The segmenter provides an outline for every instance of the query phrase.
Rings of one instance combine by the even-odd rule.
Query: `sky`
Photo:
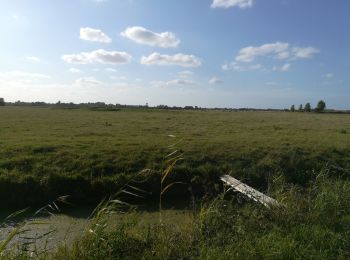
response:
[[[346,0],[144,0],[0,0],[0,94],[6,101],[85,102],[103,102],[115,104],[139,104],[179,106],[222,107],[289,108],[293,103],[297,106],[310,102],[314,107],[319,99],[324,99],[329,108],[350,109],[350,14],[350,1]]]

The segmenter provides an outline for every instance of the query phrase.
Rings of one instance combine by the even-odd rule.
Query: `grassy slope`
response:
[[[165,147],[175,140],[166,136],[173,133],[183,140],[180,146],[185,153],[186,160],[177,167],[176,171],[181,178],[192,183],[196,191],[201,192],[211,191],[217,176],[231,170],[235,175],[260,188],[264,188],[269,174],[284,173],[293,182],[303,182],[310,179],[310,170],[321,168],[325,162],[347,168],[350,164],[350,115],[313,114],[309,113],[259,112],[179,111],[123,110],[116,112],[39,108],[2,107],[0,111],[0,195],[7,198],[6,202],[29,204],[40,199],[44,202],[62,194],[72,194],[77,198],[84,200],[89,197],[97,200],[105,194],[114,190],[114,182],[121,183],[127,176],[145,168],[160,169],[162,157],[166,152]],[[157,186],[151,181],[143,186],[153,191]]]

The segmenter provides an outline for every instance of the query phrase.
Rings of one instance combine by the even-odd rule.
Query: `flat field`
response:
[[[350,115],[342,114],[329,114],[277,112],[180,111],[141,109],[122,109],[118,111],[94,111],[87,109],[65,109],[37,107],[0,107],[0,194],[3,199],[1,204],[32,204],[36,202],[41,203],[62,195],[71,194],[77,201],[94,202],[113,192],[130,178],[142,169],[149,168],[160,171],[163,166],[163,158],[168,153],[167,146],[175,142],[184,154],[184,160],[176,166],[174,178],[191,184],[196,195],[213,194],[218,188],[218,176],[230,172],[235,176],[262,190],[266,189],[271,176],[282,174],[291,182],[301,184],[305,183],[313,179],[314,172],[326,166],[335,168],[338,176],[347,175],[350,164]],[[158,176],[153,176],[140,185],[149,191],[158,192]],[[187,189],[177,189],[173,195],[183,195],[187,193]],[[176,138],[168,137],[175,134]]]

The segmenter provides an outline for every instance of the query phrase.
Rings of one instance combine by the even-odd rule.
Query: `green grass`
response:
[[[113,193],[139,171],[146,168],[155,170],[154,175],[138,186],[159,195],[159,178],[163,164],[163,157],[167,152],[166,147],[174,141],[167,136],[171,134],[182,140],[179,146],[186,159],[175,167],[173,179],[191,184],[192,189],[196,195],[210,194],[214,195],[219,191],[218,176],[231,171],[233,175],[264,191],[268,189],[269,181],[275,175],[283,174],[288,182],[302,184],[314,179],[313,170],[319,170],[326,164],[346,169],[350,169],[350,115],[337,114],[292,113],[278,112],[233,112],[211,111],[178,111],[127,109],[121,109],[117,111],[93,111],[86,109],[66,109],[19,107],[0,107],[0,194],[2,206],[11,205],[25,206],[46,203],[62,195],[72,195],[72,199],[78,203],[95,203],[105,196]],[[177,187],[166,196],[188,196],[187,187]],[[334,174],[338,176],[348,176],[348,171],[338,170]]]
[[[271,210],[251,201],[247,201],[229,192],[223,193],[215,199],[202,205],[198,210],[193,211],[192,216],[181,222],[174,218],[169,218],[163,222],[154,221],[158,216],[153,217],[151,221],[145,221],[143,214],[131,212],[116,221],[110,222],[112,214],[115,209],[110,203],[103,204],[83,232],[72,242],[59,244],[57,248],[48,252],[36,250],[34,255],[39,259],[350,259],[350,181],[330,178],[331,171],[325,169],[318,173],[314,182],[306,187],[287,184],[283,178],[276,179],[271,188],[271,194],[283,203],[283,207],[271,209]],[[5,259],[30,259],[30,253],[10,250],[3,255]]]

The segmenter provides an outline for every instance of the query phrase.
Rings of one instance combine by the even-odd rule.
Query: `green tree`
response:
[[[311,112],[311,107],[310,103],[306,103],[304,107],[304,111],[309,112]]]
[[[304,111],[303,110],[303,106],[304,105],[300,104],[298,110],[300,112]]]
[[[320,100],[317,105],[316,110],[315,108],[316,112],[322,112],[324,111],[326,107],[326,103],[322,100]]]
[[[292,105],[290,109],[291,112],[295,112],[295,105]]]
[[[5,106],[5,103],[4,98],[0,98],[0,106]]]

